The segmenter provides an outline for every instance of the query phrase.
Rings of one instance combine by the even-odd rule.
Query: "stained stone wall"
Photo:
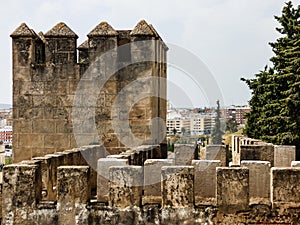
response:
[[[271,166],[270,162],[264,161],[258,161],[246,160],[241,162],[241,166],[243,167],[247,167],[249,170],[249,193],[250,203],[253,204],[265,203],[268,204],[270,203],[270,174]]]
[[[194,181],[195,203],[197,205],[207,205],[212,204],[212,205],[216,203],[216,169],[217,167],[221,167],[222,165],[220,160],[193,160],[192,162],[192,166],[194,166],[194,170],[195,176]]]
[[[103,22],[98,25],[87,35],[88,39],[77,48],[77,35],[65,23],[59,23],[46,33],[37,34],[24,23],[19,26],[12,34],[13,76],[13,124],[14,138],[13,161],[18,162],[22,160],[53,153],[83,145],[98,143],[103,143],[109,153],[117,154],[128,149],[128,143],[135,143],[129,139],[121,142],[120,139],[129,137],[128,132],[131,131],[139,141],[138,145],[143,144],[159,144],[164,132],[157,132],[151,137],[151,131],[157,127],[156,122],[152,122],[152,118],[159,117],[165,120],[166,112],[166,84],[162,82],[143,82],[139,84],[139,89],[129,88],[123,99],[119,99],[119,104],[113,109],[113,104],[122,89],[140,78],[166,78],[166,57],[167,47],[153,27],[142,20],[137,24],[133,30],[114,30],[108,23]],[[71,118],[75,99],[77,111],[82,114],[83,118]],[[128,130],[119,129],[115,130],[112,124],[114,120],[123,126],[129,126]],[[96,84],[100,82],[98,77],[107,78],[101,91]],[[146,97],[131,103],[129,101],[140,95],[144,93]],[[74,132],[80,136],[81,141],[75,140]],[[82,88],[83,92],[76,92],[77,88]],[[138,44],[138,41],[148,41],[143,44]],[[96,124],[96,133],[91,127]],[[133,106],[126,111],[124,107]],[[99,57],[105,53],[105,57]],[[92,97],[97,93],[96,98]],[[73,130],[76,124],[77,129]],[[77,51],[79,56],[77,61]],[[94,116],[90,113],[95,112]]]
[[[270,144],[265,144],[263,145],[244,145],[240,146],[240,160],[257,160],[268,161],[270,162],[272,167],[274,166],[274,145]]]
[[[239,211],[247,211],[249,207],[249,169],[244,167],[239,168],[237,167],[217,167],[217,187],[216,192],[217,204],[220,210],[226,213],[233,213]]]
[[[279,145],[275,145],[274,148],[274,166],[277,167],[289,167],[291,164],[291,162],[296,160],[296,147],[294,146]]]
[[[273,207],[300,207],[300,186],[299,182],[300,176],[300,168],[298,167],[282,167],[278,168],[274,166],[271,170],[271,198]]]
[[[249,176],[252,168],[238,167],[219,167],[216,171],[216,177],[217,191],[214,197],[218,199],[217,204],[210,202],[197,205],[195,198],[197,194],[197,183],[195,175],[207,165],[187,166],[165,166],[161,168],[161,202],[142,201],[146,188],[143,184],[143,168],[137,165],[110,167],[110,179],[109,186],[110,190],[109,204],[97,201],[96,197],[92,195],[91,185],[92,177],[90,165],[76,165],[83,163],[77,153],[79,149],[74,149],[57,154],[50,154],[45,157],[40,157],[4,167],[3,199],[2,224],[62,225],[67,224],[78,224],[85,225],[108,224],[112,225],[117,224],[131,225],[144,224],[258,224],[299,224],[299,180],[300,170],[296,168],[272,168],[271,189],[271,205],[265,202],[251,203],[249,193],[253,180]],[[42,196],[44,187],[43,176],[55,173],[56,181],[51,187],[57,190],[55,199],[46,199]],[[140,152],[132,155],[138,159],[125,158],[130,155],[129,151],[121,154],[121,158],[108,156],[107,160],[126,160],[139,163],[144,156],[144,151],[150,148],[131,150]],[[92,151],[93,147],[86,147],[79,150],[87,152]],[[42,164],[50,163],[47,172]],[[206,175],[212,176],[212,168]],[[52,163],[50,158],[55,158]],[[147,157],[151,156],[148,151]],[[154,144],[153,149],[157,149]]]
[[[205,149],[205,152],[206,160],[220,160],[221,162],[221,166],[227,166],[228,164],[227,149],[225,145],[207,145]]]

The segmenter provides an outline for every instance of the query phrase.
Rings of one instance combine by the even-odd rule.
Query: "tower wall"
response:
[[[115,101],[120,92],[140,78],[159,77],[166,78],[165,61],[156,62],[165,55],[167,49],[154,29],[144,21],[140,21],[133,30],[116,31],[110,25],[105,22],[100,23],[87,35],[89,39],[77,48],[77,36],[65,23],[59,23],[46,33],[37,34],[24,23],[12,33],[13,55],[13,116],[14,120],[13,129],[14,134],[13,147],[13,161],[16,162],[76,147],[81,144],[77,142],[74,133],[74,123],[83,123],[91,120],[96,126],[97,132],[92,134],[90,126],[79,125],[80,129],[75,131],[78,136],[90,138],[83,145],[99,143],[104,145],[109,153],[117,154],[128,149],[128,143],[136,143],[130,140],[129,131],[140,141],[137,145],[144,144],[159,144],[157,140],[162,139],[163,132],[157,133],[156,137],[152,137],[153,141],[147,141],[151,136],[151,129],[158,126],[151,121],[156,117],[160,117],[165,121],[166,107],[165,101],[157,97],[152,97],[153,93],[162,93],[161,97],[166,99],[166,84],[141,83],[141,88],[129,90],[127,93],[131,96],[139,96],[142,89],[148,96],[132,104],[128,96],[123,96],[114,109],[117,114],[118,120],[112,114]],[[87,115],[83,121],[75,121],[72,116],[75,96],[81,98],[83,114],[87,109],[95,112],[94,117]],[[102,88],[95,87],[94,79],[108,78]],[[79,83],[86,90],[83,95],[78,94]],[[114,119],[119,125],[120,129],[116,130],[112,125]],[[98,93],[95,103],[91,98],[94,92]],[[123,124],[129,126],[130,130],[123,130]],[[138,44],[139,40],[148,42],[142,45]],[[123,105],[131,105],[126,112]],[[96,73],[92,72],[96,67]],[[86,77],[90,79],[81,80]],[[77,61],[77,52],[79,57]],[[150,61],[144,61],[150,58]]]

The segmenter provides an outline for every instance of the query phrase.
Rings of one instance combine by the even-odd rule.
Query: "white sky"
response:
[[[268,42],[274,42],[278,36],[274,28],[278,26],[273,15],[280,15],[285,1],[279,0],[188,0],[184,1],[178,0],[129,0],[125,1],[119,0],[66,0],[62,1],[54,0],[49,1],[31,0],[11,0],[1,2],[0,15],[0,66],[1,70],[0,95],[0,103],[12,103],[11,40],[9,36],[23,21],[37,32],[41,31],[46,32],[60,21],[64,22],[79,35],[78,45],[86,39],[86,35],[101,21],[107,21],[116,29],[132,29],[142,18],[153,25],[166,42],[178,45],[192,52],[200,58],[213,75],[222,93],[225,105],[236,104],[246,104],[250,97],[249,89],[239,78],[244,77],[254,77],[254,74],[263,69],[272,55]],[[180,86],[191,99],[193,107],[206,105],[204,94],[190,81],[179,72],[171,68],[168,75],[170,80]],[[300,4],[300,0],[293,0],[294,5]],[[178,106],[185,106],[185,102],[179,101]],[[169,93],[170,98],[176,98],[176,94]]]

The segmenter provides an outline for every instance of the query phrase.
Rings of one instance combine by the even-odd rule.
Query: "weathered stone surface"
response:
[[[232,155],[232,164],[237,165],[241,164],[240,163],[240,135],[232,135],[231,141]]]
[[[172,166],[175,162],[171,159],[147,159],[144,164],[144,184],[143,205],[151,203],[152,204],[156,203],[161,204],[162,199],[161,198],[162,191],[161,188],[161,168],[164,166]]]
[[[270,162],[264,161],[252,161],[248,160],[250,161],[242,161],[241,164],[242,167],[247,167],[249,170],[249,190],[250,204],[255,204],[264,203],[269,204],[270,202],[270,172],[271,166]]]
[[[35,33],[24,23],[23,23],[9,36],[14,37],[34,37],[35,35]]]
[[[102,22],[96,26],[88,35],[88,37],[97,36],[116,36],[118,35],[117,31],[114,30],[111,25],[106,22]]]
[[[249,209],[249,169],[244,167],[239,168],[237,167],[218,167],[217,170],[217,205],[219,209],[223,212],[228,213],[234,213],[238,211],[244,211]]]
[[[24,23],[12,34],[13,42],[13,71],[14,139],[13,162],[19,162],[24,159],[28,159],[76,147],[100,142],[103,143],[109,153],[115,154],[127,150],[129,146],[124,146],[119,137],[129,137],[127,132],[117,135],[112,126],[111,114],[114,101],[121,90],[129,84],[142,78],[155,76],[166,77],[166,71],[159,68],[156,62],[141,62],[119,68],[132,60],[141,61],[145,58],[158,59],[167,49],[155,48],[154,42],[140,45],[135,41],[152,39],[153,29],[142,20],[135,30],[139,33],[138,37],[129,35],[131,31],[115,31],[107,22],[102,22],[89,33],[87,41],[79,47],[79,64],[77,60],[77,36],[65,23],[59,23],[46,33],[37,35]],[[156,97],[148,97],[144,104],[130,105],[127,112],[120,113],[120,121],[129,114],[128,120],[131,127],[130,132],[147,144],[151,135],[151,118],[161,117],[165,121],[166,104]],[[161,97],[166,99],[166,86],[162,85],[158,87],[144,82],[139,89],[133,88],[130,92],[130,96],[137,96],[145,92],[156,92],[153,88],[160,89]],[[82,121],[92,121],[92,125],[96,123],[97,132],[90,133],[92,126],[84,126]],[[72,113],[75,108],[88,118],[74,118]],[[129,104],[130,97],[126,95],[119,106],[123,109]],[[100,91],[98,77],[109,78]],[[131,44],[133,48],[127,48],[125,52],[117,48],[127,43]],[[99,90],[100,95],[92,99],[94,90]],[[101,60],[97,60],[103,52],[107,52]],[[96,116],[90,116],[90,111],[94,111]],[[79,83],[81,92],[76,92]],[[93,70],[87,67],[93,63]],[[80,126],[75,132],[72,128]],[[166,63],[166,59],[160,62],[162,64]],[[78,100],[74,106],[74,99]],[[80,140],[73,135],[80,136]],[[98,162],[94,162],[95,168]],[[162,42],[161,38],[157,41]],[[110,63],[102,63],[106,61]]]
[[[264,144],[262,145],[241,145],[240,148],[240,160],[255,160],[268,161],[270,162],[272,167],[274,166],[274,145],[270,144]]]
[[[78,38],[78,37],[75,32],[70,29],[65,23],[61,22],[57,24],[52,28],[52,29],[45,33],[44,37],[71,37]]]
[[[84,225],[88,223],[88,216],[87,212],[86,205],[90,197],[91,192],[89,182],[89,166],[62,166],[58,168],[58,173],[57,177],[58,181],[58,192],[57,200],[58,220],[58,224],[77,224]]]
[[[119,207],[124,208],[130,206],[141,206],[142,198],[143,173],[143,168],[140,166],[114,166],[109,169],[110,188],[109,195],[109,205],[113,207]]]
[[[108,202],[109,190],[110,190],[109,183],[109,170],[111,166],[123,166],[128,165],[128,160],[124,159],[108,158],[102,158],[98,160],[97,175],[97,197],[98,201],[103,202]]]
[[[162,175],[162,208],[172,208],[174,209],[179,208],[194,208],[194,167],[190,166],[164,166],[161,171]]]
[[[2,224],[36,224],[36,220],[34,214],[37,204],[40,201],[41,187],[42,184],[38,166],[36,165],[16,164],[12,164],[4,167],[3,172],[3,178],[2,201],[3,206],[2,213]]]
[[[187,165],[191,165],[191,163],[194,158],[194,154],[196,147],[195,145],[185,144],[176,144],[174,145],[175,161],[175,165],[183,165],[181,166]]]
[[[220,160],[222,166],[226,166],[228,165],[227,158],[227,149],[225,145],[207,145],[206,148],[205,152],[206,160]]]
[[[195,202],[196,205],[203,204],[211,204],[211,205],[215,204],[216,200],[216,168],[221,166],[221,161],[219,160],[193,160],[192,162],[192,166],[194,166],[195,176],[194,184]]]
[[[282,208],[283,206],[290,207],[300,207],[300,185],[299,181],[300,177],[300,168],[298,167],[292,167],[294,168],[289,167],[283,168],[285,167],[279,168],[275,167],[271,168],[271,199],[273,206],[273,207],[277,207],[281,205]]]
[[[291,167],[300,167],[300,161],[292,161],[291,163]]]
[[[130,35],[143,35],[152,36],[156,36],[156,35],[152,29],[147,23],[145,20],[141,20],[135,27],[131,32]]]
[[[294,146],[279,145],[275,145],[274,148],[274,167],[288,167],[292,164],[290,163],[296,159],[296,147]]]

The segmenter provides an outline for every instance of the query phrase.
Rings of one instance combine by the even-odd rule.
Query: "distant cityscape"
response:
[[[167,127],[167,134],[171,135],[175,133],[188,136],[207,134],[212,134],[215,123],[215,119],[216,115],[215,108],[196,108],[192,109],[186,108],[174,108],[170,102],[168,102],[167,109],[167,119],[166,123]],[[12,109],[10,105],[6,104],[0,104],[0,142],[6,145],[11,145],[13,136],[12,135]],[[236,106],[232,105],[221,109],[222,120],[225,124],[228,120],[232,120],[238,127],[243,128],[246,122],[245,115],[250,111],[250,107],[246,105],[240,106]]]
[[[12,109],[10,105],[4,104],[0,104],[0,143],[2,143],[5,145],[11,145],[12,143]]]
[[[211,134],[215,125],[215,119],[216,115],[215,108],[196,108],[192,109],[182,108],[174,108],[170,102],[168,102],[167,109],[167,134],[179,134],[189,136],[207,134]],[[247,113],[250,111],[250,107],[246,105],[240,106],[236,106],[232,105],[221,109],[221,114],[223,125],[230,120],[235,123],[237,127],[243,128],[246,122],[245,115]]]

